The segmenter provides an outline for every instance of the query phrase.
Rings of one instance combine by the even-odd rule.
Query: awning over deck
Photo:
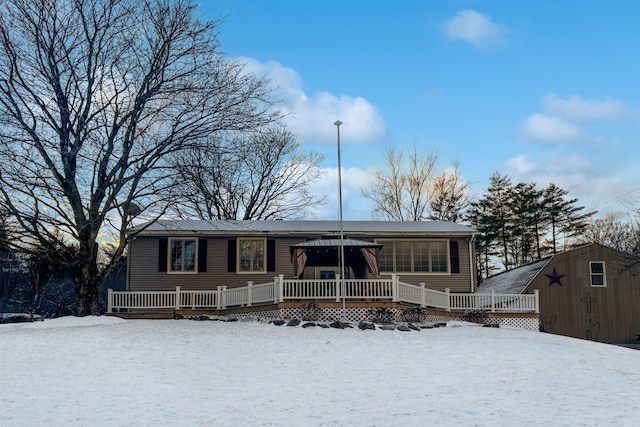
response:
[[[379,276],[379,266],[378,259],[380,250],[383,245],[377,243],[352,239],[335,239],[321,239],[313,240],[290,246],[290,249],[295,278],[301,276],[306,266],[323,267],[339,267],[339,257],[341,244],[344,247],[345,267],[350,267],[353,271],[356,278],[366,278],[369,272],[374,278]]]

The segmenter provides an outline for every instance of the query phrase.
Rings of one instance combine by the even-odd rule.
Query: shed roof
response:
[[[553,257],[547,257],[535,262],[503,272],[487,278],[477,288],[476,293],[481,294],[487,294],[493,292],[503,294],[520,294],[526,287],[547,264]]]
[[[340,223],[334,220],[312,221],[263,220],[160,220],[153,223],[146,223],[138,225],[129,229],[130,233],[138,232],[142,235],[154,235],[186,233],[213,234],[236,234],[240,233],[251,234],[267,233],[276,234],[294,234],[315,233],[324,234],[339,233]],[[347,233],[370,234],[402,234],[463,235],[467,236],[477,234],[476,230],[470,227],[447,221],[343,221],[343,231]]]

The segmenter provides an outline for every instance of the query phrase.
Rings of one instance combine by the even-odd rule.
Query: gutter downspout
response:
[[[473,293],[475,292],[475,265],[474,247],[475,235],[472,235],[469,241],[469,255],[470,277],[470,288],[471,288],[470,292]]]

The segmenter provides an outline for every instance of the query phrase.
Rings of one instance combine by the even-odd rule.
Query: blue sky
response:
[[[203,0],[200,7],[208,19],[224,18],[220,31],[221,49],[231,58],[242,59],[253,72],[267,75],[276,86],[281,108],[289,112],[288,125],[310,149],[325,154],[324,175],[314,190],[327,195],[329,204],[319,211],[317,219],[337,219],[337,157],[335,120],[341,120],[344,220],[370,219],[370,204],[359,195],[359,188],[368,185],[374,170],[384,167],[384,152],[391,146],[406,150],[416,147],[422,152],[437,152],[439,171],[457,162],[476,194],[486,189],[490,175],[497,171],[510,176],[514,182],[537,182],[541,188],[552,182],[565,189],[589,209],[597,209],[602,213],[629,210],[629,202],[640,206],[640,188],[638,135],[640,128],[640,29],[636,20],[640,14],[640,1],[500,1],[496,0],[402,1],[365,1]]]

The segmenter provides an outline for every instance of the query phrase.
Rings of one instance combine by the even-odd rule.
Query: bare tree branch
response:
[[[186,149],[199,146],[221,132],[255,130],[278,120],[280,114],[273,111],[268,83],[246,72],[241,64],[228,61],[220,54],[216,22],[199,21],[196,8],[187,0],[73,0],[66,2],[51,0],[7,0],[0,5],[0,155],[3,165],[0,177],[2,203],[16,219],[22,233],[21,243],[37,242],[50,249],[50,255],[55,259],[60,243],[74,248],[73,267],[80,315],[98,311],[98,288],[102,279],[117,263],[127,244],[126,229],[132,219],[128,214],[133,203],[141,208],[140,218],[153,220],[167,211],[174,200],[175,171],[170,168],[169,157]],[[99,265],[97,236],[105,231],[115,236],[113,255],[106,265]]]

